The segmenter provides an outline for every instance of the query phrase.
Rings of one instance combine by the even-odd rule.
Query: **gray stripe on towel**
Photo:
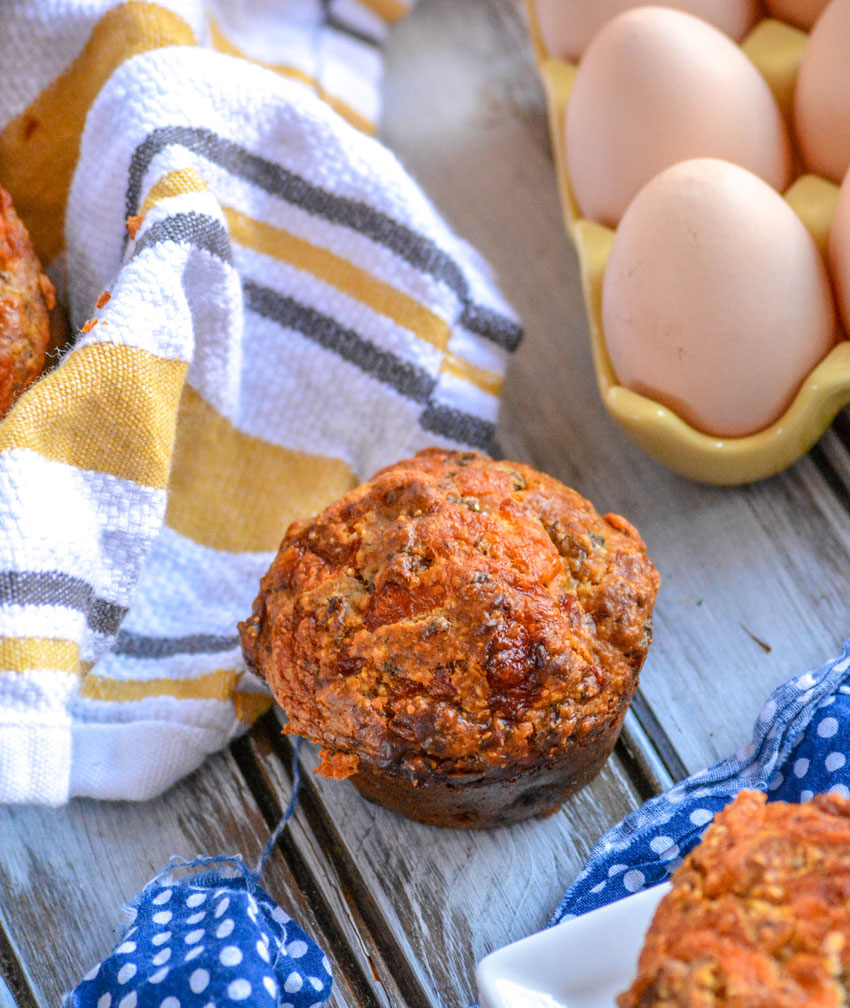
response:
[[[165,242],[187,243],[211,253],[227,263],[232,264],[232,252],[228,234],[221,222],[210,216],[191,211],[174,214],[152,225],[139,239],[133,253],[134,258],[147,249]]]
[[[144,178],[154,158],[169,145],[179,145],[205,158],[273,195],[331,223],[347,227],[387,248],[421,272],[443,282],[456,294],[462,305],[461,324],[492,342],[511,351],[517,348],[522,336],[521,328],[514,320],[492,309],[473,303],[468,283],[459,265],[433,241],[362,200],[331,193],[277,164],[251,152],[205,128],[184,126],[167,126],[153,130],[136,148],[131,159],[126,196],[126,216],[131,217],[138,212]]]
[[[336,320],[271,289],[249,281],[243,281],[243,290],[246,308],[285,327],[296,330],[312,341],[317,343],[408,398],[421,403],[425,403],[436,384],[436,379],[420,368],[388,352],[377,348],[353,330],[343,327]]]
[[[495,451],[494,444],[495,428],[494,424],[479,417],[446,405],[430,402],[419,418],[419,423],[425,430],[442,435],[453,440],[475,447],[491,454]]]
[[[125,607],[98,597],[93,586],[82,578],[56,571],[34,572],[2,571],[0,575],[0,604],[7,605],[58,606],[73,609],[86,615],[88,626],[98,633],[109,636],[116,633],[127,611]]]
[[[128,657],[140,659],[160,659],[182,654],[209,654],[230,651],[239,646],[239,636],[220,636],[196,634],[173,638],[144,636],[121,630],[118,635],[113,651],[117,654]]]

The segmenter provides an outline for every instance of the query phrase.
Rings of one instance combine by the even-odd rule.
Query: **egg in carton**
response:
[[[525,0],[532,41],[546,94],[558,182],[565,220],[578,251],[597,382],[605,406],[626,433],[654,458],[683,475],[702,482],[731,485],[755,481],[781,471],[807,451],[825,431],[840,408],[850,402],[850,345],[838,325],[825,272],[814,247],[826,258],[840,187],[825,177],[805,171],[796,140],[782,177],[780,141],[767,130],[767,145],[773,144],[774,175],[770,178],[770,161],[745,165],[783,191],[785,203],[795,212],[794,222],[783,219],[776,245],[785,244],[787,234],[800,246],[800,237],[792,233],[798,217],[814,240],[813,250],[806,250],[798,272],[811,276],[824,305],[817,312],[788,313],[789,324],[813,330],[805,336],[811,345],[789,363],[791,370],[809,355],[809,365],[793,380],[777,417],[749,434],[707,433],[682,417],[689,416],[688,404],[669,395],[665,406],[633,379],[621,385],[612,363],[603,326],[603,289],[619,216],[606,216],[605,207],[594,208],[595,219],[580,211],[568,169],[565,122],[578,70],[577,63],[549,56],[540,17],[551,20],[552,10],[578,10],[580,20],[597,22],[635,4],[622,0]],[[826,5],[826,0],[771,0],[771,11],[798,23],[759,17],[761,5],[751,0],[722,5],[712,0],[682,0],[668,5],[702,13],[729,36],[740,39],[740,49],[768,85],[792,138],[795,85],[808,42],[806,31]],[[753,233],[757,232],[759,202],[767,204],[777,195],[753,178]],[[850,182],[845,188],[847,237],[833,233],[833,247],[846,244],[845,261],[850,265]],[[650,190],[659,183],[660,175],[628,206],[633,216],[641,216],[637,203],[644,202],[644,217],[653,211]],[[772,298],[767,328],[783,317],[783,298],[790,295],[783,291]],[[769,374],[778,353],[769,349],[761,354],[756,370]],[[614,262],[609,280],[618,287],[630,271]],[[597,26],[584,24],[577,29],[577,52]],[[742,230],[741,257],[758,249]],[[842,90],[843,114],[850,122],[850,92]],[[757,398],[758,375],[752,375],[751,399]],[[667,180],[668,187],[688,185],[676,177]],[[833,0],[833,5],[845,6],[850,17],[850,0]],[[850,34],[836,42],[850,51]],[[844,285],[850,288],[850,269],[847,284],[835,277],[840,296]],[[698,329],[699,306],[695,306],[693,329]],[[620,354],[619,364],[628,370],[629,362]],[[777,258],[774,271],[781,268],[786,259]],[[697,368],[694,388],[704,377]],[[745,274],[751,264],[744,258],[741,269]],[[742,136],[753,130],[745,121]],[[792,292],[796,275],[786,285]],[[747,158],[730,157],[739,164]]]

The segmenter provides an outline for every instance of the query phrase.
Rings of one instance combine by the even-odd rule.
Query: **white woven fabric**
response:
[[[63,122],[61,104],[84,92],[120,26],[129,39],[142,18],[141,38],[155,22],[166,42],[128,45],[80,117],[71,181],[67,193],[11,192],[69,302],[77,342],[57,367],[24,394],[0,426],[0,802],[62,803],[74,795],[139,799],[156,795],[242,731],[266,704],[263,688],[243,668],[236,632],[289,520],[308,515],[372,472],[429,444],[489,447],[507,357],[520,338],[516,323],[480,261],[455,237],[390,152],[342,118],[371,121],[377,110],[379,11],[400,13],[399,0],[217,3],[213,12],[199,2],[110,3],[105,0],[16,0],[4,14],[0,75],[16,85],[0,95],[0,178],[27,179],[21,167],[44,122]],[[184,29],[202,43],[249,51],[279,72],[185,41]],[[65,216],[50,229],[51,206],[61,203]]]

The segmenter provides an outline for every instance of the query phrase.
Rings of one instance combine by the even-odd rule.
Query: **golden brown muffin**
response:
[[[485,455],[431,449],[384,469],[313,519],[291,524],[255,601],[252,617],[240,625],[246,661],[266,680],[289,718],[287,729],[324,745],[319,772],[334,778],[350,777],[365,796],[420,821],[443,825],[484,827],[551,812],[599,771],[615,743],[649,645],[658,578],[636,530],[619,515],[600,516],[580,494],[523,464],[494,461]]]
[[[43,271],[24,226],[16,214],[9,193],[0,186],[0,417],[6,414],[18,396],[41,375],[50,338],[50,314],[55,304],[55,293],[52,283]]]
[[[806,804],[769,803],[762,793],[743,792],[717,816],[701,842],[673,875],[673,889],[661,902],[651,926],[640,959],[638,976],[630,990],[618,999],[619,1008],[838,1008],[850,1004],[850,801],[835,795],[821,794]]]

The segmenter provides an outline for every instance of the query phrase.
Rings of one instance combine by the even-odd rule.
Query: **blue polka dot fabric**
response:
[[[227,878],[216,872],[206,872],[182,882],[156,879],[144,888],[131,910],[135,919],[105,962],[92,970],[65,999],[65,1008],[273,1008],[319,1008],[330,996],[332,981],[330,964],[322,951],[258,884],[255,875],[236,858],[200,860],[192,864],[226,861],[234,865],[237,875]]]
[[[604,835],[550,921],[550,926],[666,881],[685,855],[697,844],[714,815],[743,789],[766,791],[769,799],[803,803],[819,793],[832,791],[850,798],[850,640],[839,657],[815,671],[799,676],[779,686],[765,703],[755,727],[752,743],[747,748],[676,785],[672,790],[652,800]]]

